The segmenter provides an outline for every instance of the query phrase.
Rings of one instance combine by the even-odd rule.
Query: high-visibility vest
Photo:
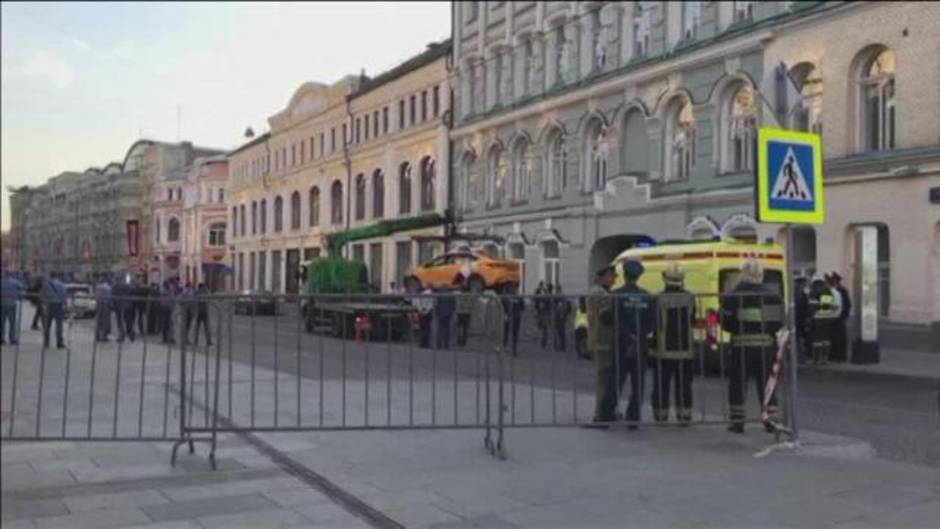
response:
[[[575,313],[574,322],[574,327],[576,330],[582,328],[587,329],[588,325],[588,320],[587,313],[579,308]]]
[[[838,317],[839,312],[834,302],[834,297],[830,294],[822,294],[816,299],[810,301],[814,309],[814,319],[820,320],[827,319],[833,319]]]
[[[692,330],[695,300],[692,295],[684,292],[661,293],[656,299],[657,319],[656,342],[653,352],[654,358],[674,360],[684,360],[694,358]]]
[[[773,345],[773,337],[766,333],[741,333],[732,335],[732,345],[740,347],[765,347]],[[750,323],[759,324],[769,321],[772,315],[764,313],[772,307],[750,307],[748,308],[739,308],[737,312],[737,318],[740,323],[745,324]]]

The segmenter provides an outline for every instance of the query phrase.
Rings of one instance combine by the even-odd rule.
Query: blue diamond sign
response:
[[[758,221],[771,223],[822,224],[825,219],[821,141],[818,134],[771,128],[761,128],[758,133],[757,155],[758,159],[757,169],[756,208]]]

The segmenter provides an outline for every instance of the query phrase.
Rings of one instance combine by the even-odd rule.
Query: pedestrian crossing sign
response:
[[[764,127],[758,131],[757,162],[756,208],[758,221],[771,223],[822,224],[825,219],[821,141],[818,134]]]

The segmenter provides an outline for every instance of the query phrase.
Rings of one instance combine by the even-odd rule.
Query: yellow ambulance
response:
[[[785,251],[781,245],[774,243],[756,243],[731,239],[727,240],[686,241],[668,241],[648,246],[631,248],[618,255],[612,264],[616,266],[615,289],[624,284],[621,263],[629,259],[638,260],[643,264],[645,271],[638,281],[639,286],[654,294],[661,292],[664,287],[662,272],[670,263],[676,262],[685,273],[684,288],[696,296],[696,312],[694,336],[697,342],[705,344],[707,350],[717,351],[720,343],[727,343],[731,337],[720,330],[719,307],[719,296],[735,287],[742,265],[749,259],[757,259],[764,268],[764,282],[787,299]]]

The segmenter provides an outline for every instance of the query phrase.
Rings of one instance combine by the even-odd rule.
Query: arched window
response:
[[[242,203],[239,210],[239,226],[240,234],[243,238],[246,234],[246,206]]]
[[[529,190],[530,169],[529,164],[529,143],[527,139],[523,138],[519,138],[513,145],[512,156],[512,167],[510,185],[513,200],[520,201],[525,199]]]
[[[420,166],[421,172],[421,210],[433,210],[435,206],[435,190],[436,172],[435,161],[430,157],[426,157],[422,159]]]
[[[466,152],[463,157],[460,167],[460,180],[458,186],[458,202],[459,206],[462,211],[471,211],[476,207],[478,200],[478,187],[477,158],[475,154],[471,152]]]
[[[160,218],[155,218],[155,242],[160,244],[161,234],[161,223]],[[233,227],[233,231],[234,231],[235,222],[237,218],[237,210],[234,206],[232,209]],[[233,238],[235,234],[233,233]]]
[[[869,53],[869,59],[864,62],[859,81],[860,85],[861,99],[860,119],[862,144],[865,150],[889,150],[895,147],[895,55],[890,49],[879,47]]]
[[[822,79],[820,70],[811,63],[799,63],[791,69],[790,76],[800,91],[801,98],[798,104],[794,106],[791,116],[791,127],[798,130],[818,133],[822,133],[822,124],[820,120],[822,107]]]
[[[384,217],[385,190],[384,183],[384,175],[381,169],[376,169],[373,173],[372,177],[373,217],[376,218],[380,218]]]
[[[548,169],[545,181],[544,189],[546,197],[552,197],[559,196],[567,185],[567,151],[566,142],[564,134],[559,128],[548,135],[548,142],[546,166]]]
[[[495,145],[491,148],[488,156],[484,186],[485,186],[484,193],[487,207],[496,207],[500,205],[503,192],[504,176],[505,170],[502,163],[502,146]]]
[[[283,200],[280,196],[276,196],[274,200],[274,208],[273,212],[274,216],[274,230],[277,234],[283,230]]]
[[[411,164],[407,162],[403,162],[399,168],[399,214],[409,214],[411,211],[411,198],[412,168]]]
[[[291,196],[291,229],[296,230],[301,228],[301,197],[299,191],[294,191]]]
[[[687,97],[679,97],[667,109],[666,136],[666,168],[664,172],[667,180],[681,180],[689,178],[694,166],[696,149],[695,120],[693,105]]]
[[[365,218],[366,188],[365,175],[361,173],[355,177],[355,220],[361,220]]]
[[[725,172],[747,171],[753,169],[754,153],[754,140],[757,120],[756,105],[753,89],[748,84],[738,83],[729,92],[730,96],[725,101],[723,106],[721,123],[724,129],[722,167]]]
[[[267,216],[267,203],[265,198],[260,201],[259,213],[260,229],[260,234],[266,234]]]
[[[320,192],[318,186],[314,186],[310,188],[308,195],[308,217],[309,215],[308,223],[310,227],[318,226],[320,221]]]
[[[548,285],[557,285],[560,277],[560,250],[558,242],[553,239],[548,239],[541,243],[543,265],[540,279]]]
[[[331,186],[331,191],[330,195],[331,201],[331,224],[339,224],[343,222],[343,188],[342,184],[339,180],[335,180]]]
[[[646,127],[646,119],[642,110],[633,107],[624,117],[622,129],[622,165],[625,173],[635,175],[646,176],[649,172],[649,139]]]
[[[587,163],[587,169],[586,178],[582,178],[582,190],[587,191],[603,189],[606,185],[607,177],[608,145],[606,128],[600,118],[595,118],[585,127],[585,143],[584,158]]]
[[[180,234],[180,227],[179,220],[174,217],[171,217],[168,223],[168,234],[167,236],[168,242],[178,242]]]
[[[251,234],[254,235],[257,233],[257,222],[258,206],[257,201],[253,201],[251,207]]]

